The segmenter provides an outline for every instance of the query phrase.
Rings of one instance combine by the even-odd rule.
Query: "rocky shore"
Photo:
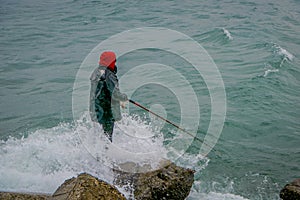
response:
[[[180,167],[179,167],[172,163],[168,163],[160,169],[143,173],[131,173],[120,171],[115,171],[116,176],[114,184],[125,189],[133,194],[128,199],[145,200],[159,200],[164,199],[183,200],[188,196],[194,180],[194,171]],[[0,192],[0,199],[7,200],[53,200],[105,200],[126,200],[125,196],[114,186],[107,183],[87,173],[83,173],[75,177],[67,180],[55,191],[53,195],[41,194],[27,194],[4,192]]]
[[[122,187],[127,186],[131,186],[127,190],[132,190],[134,199],[139,200],[160,200],[164,199],[181,200],[185,199],[189,194],[191,188],[194,181],[194,171],[192,170],[179,167],[172,163],[166,162],[163,167],[157,170],[144,173],[128,173],[121,171],[115,171],[116,177],[115,181],[115,185]]]
[[[281,191],[280,194],[280,198],[284,200],[296,200],[300,199],[300,178],[298,179],[297,179],[290,183],[286,185],[285,186]]]

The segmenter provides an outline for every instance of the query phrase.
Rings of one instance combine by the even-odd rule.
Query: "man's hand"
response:
[[[120,105],[122,109],[125,109],[126,107],[126,103],[127,105],[128,101],[121,102],[120,100]]]

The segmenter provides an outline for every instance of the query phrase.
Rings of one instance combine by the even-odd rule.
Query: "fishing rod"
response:
[[[205,143],[204,142],[204,141],[197,137],[192,134],[186,130],[182,128],[174,123],[157,114],[150,110],[138,103],[130,99],[129,98],[129,102],[137,106],[159,118],[168,123],[172,125],[183,132],[191,136],[199,141],[204,144],[210,147],[211,149],[212,147],[212,150],[216,151],[213,147]]]

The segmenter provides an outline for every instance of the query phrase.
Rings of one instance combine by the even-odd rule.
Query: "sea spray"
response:
[[[1,141],[0,150],[0,160],[1,164],[0,171],[0,188],[4,191],[53,193],[60,184],[65,180],[82,172],[87,172],[109,183],[113,184],[114,176],[112,169],[119,169],[119,164],[130,162],[135,162],[142,166],[148,164],[155,170],[161,160],[166,154],[162,144],[163,139],[159,133],[152,132],[150,126],[140,120],[136,120],[132,117],[124,116],[122,121],[117,123],[113,139],[113,146],[102,133],[103,132],[101,127],[90,122],[84,116],[74,124],[62,123],[53,128],[36,130],[28,135],[28,137],[20,139],[10,138],[6,141]],[[120,190],[124,191],[121,187]]]
[[[275,49],[276,47],[276,52],[280,55],[284,57],[284,58],[290,60],[288,61],[292,61],[294,59],[294,55],[287,51],[287,50],[276,44],[274,44]]]
[[[224,34],[229,40],[233,40],[233,36],[232,38],[231,34],[227,29],[223,28],[222,29]]]
[[[270,75],[271,74],[279,72],[279,69],[282,68],[284,63],[288,61],[291,62],[293,61],[294,57],[294,55],[289,52],[288,51],[277,44],[275,43],[273,43],[271,47],[272,51],[272,61],[266,64],[265,70],[262,76],[260,77],[266,77]]]
[[[268,69],[264,72],[263,77],[267,77],[270,73],[274,73],[280,71],[277,69]]]

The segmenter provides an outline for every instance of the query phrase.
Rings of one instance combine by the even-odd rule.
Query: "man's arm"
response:
[[[113,74],[111,74],[108,78],[106,82],[107,83],[107,87],[109,90],[111,94],[113,100],[118,101],[127,101],[128,99],[126,94],[120,92],[119,85],[117,77]]]

